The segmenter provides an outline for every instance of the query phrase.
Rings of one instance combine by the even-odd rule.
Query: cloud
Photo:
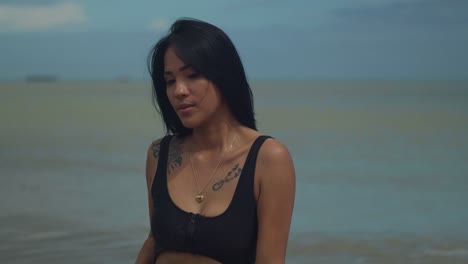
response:
[[[45,30],[79,25],[87,22],[87,18],[82,6],[71,2],[42,5],[23,4],[19,5],[5,4],[0,1],[0,31],[6,32],[27,31],[41,31]]]
[[[149,29],[152,30],[161,31],[166,30],[169,25],[167,21],[164,19],[159,19],[161,18],[157,19],[156,19],[150,22]]]

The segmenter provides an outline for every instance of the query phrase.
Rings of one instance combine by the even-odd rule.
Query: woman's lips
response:
[[[181,114],[185,115],[190,113],[194,108],[194,106],[192,105],[184,105],[180,107],[179,106],[178,112]]]

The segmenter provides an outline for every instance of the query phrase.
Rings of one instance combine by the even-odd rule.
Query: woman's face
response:
[[[172,48],[168,48],[165,54],[164,61],[164,76],[166,84],[166,92],[169,100],[172,106],[179,117],[183,125],[188,128],[194,128],[202,125],[213,118],[218,112],[222,105],[222,97],[219,91],[212,82],[193,70],[190,65],[186,65],[183,61],[179,59]]]

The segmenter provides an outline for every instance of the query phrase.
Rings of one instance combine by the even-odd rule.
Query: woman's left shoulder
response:
[[[280,141],[274,138],[267,138],[263,144],[258,152],[257,161],[257,165],[258,171],[262,174],[267,173],[265,174],[280,173],[282,174],[291,172],[294,173],[294,166],[291,154],[287,146]]]
[[[265,197],[271,197],[266,199],[268,201],[276,201],[277,197],[282,197],[288,201],[294,201],[295,185],[295,170],[292,157],[286,145],[274,138],[269,138],[264,143],[260,149],[257,159],[256,175],[258,183],[258,193]],[[259,202],[260,207],[264,206],[265,202]]]
[[[292,162],[291,154],[287,146],[280,141],[274,138],[269,138],[265,140],[265,141],[259,151],[258,160],[262,163],[266,165],[270,165],[278,163],[282,164]]]

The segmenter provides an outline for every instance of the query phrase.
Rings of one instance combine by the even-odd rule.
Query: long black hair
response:
[[[173,23],[168,34],[159,40],[151,51],[148,58],[148,69],[152,78],[153,90],[153,103],[156,109],[161,115],[166,128],[166,133],[181,136],[189,135],[193,129],[184,127],[170,103],[166,93],[166,83],[163,75],[164,71],[164,55],[169,47],[173,48],[177,55],[186,65],[190,65],[194,70],[212,82],[220,91],[234,117],[243,125],[256,130],[256,123],[254,113],[252,92],[247,80],[241,60],[235,47],[227,35],[219,28],[209,23],[194,19],[182,18]]]

